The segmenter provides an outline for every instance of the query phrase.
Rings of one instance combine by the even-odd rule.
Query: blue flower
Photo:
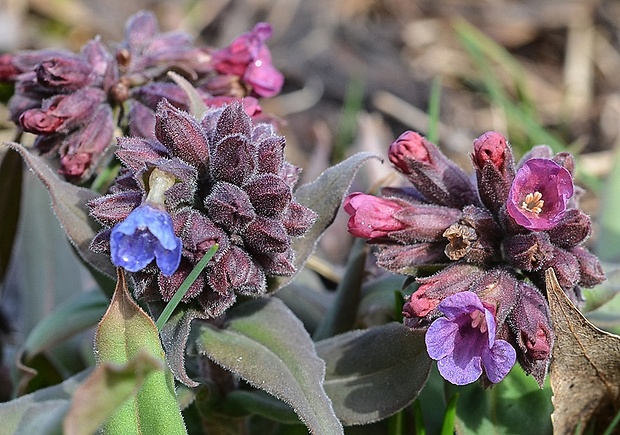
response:
[[[465,385],[475,381],[483,374],[483,368],[489,380],[493,383],[498,383],[506,376],[516,361],[516,351],[508,342],[496,338],[496,324],[493,314],[485,307],[475,293],[468,291],[464,291],[446,298],[439,304],[438,309],[446,315],[438,319],[430,325],[425,339],[429,356],[433,359],[438,361],[438,369],[443,378],[456,385]]]
[[[158,267],[165,276],[171,276],[178,267],[181,259],[182,241],[175,235],[171,218],[166,212],[146,204],[143,204],[132,211],[126,219],[113,227],[110,238],[111,257],[114,264],[131,272],[135,272],[144,269],[154,258]]]

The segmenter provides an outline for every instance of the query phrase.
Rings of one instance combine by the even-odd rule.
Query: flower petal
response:
[[[496,383],[500,382],[509,372],[515,363],[516,357],[516,351],[509,343],[503,340],[496,340],[492,348],[482,354],[482,361],[487,376],[491,382]]]
[[[448,320],[444,318],[439,318],[431,324],[426,334],[425,339],[428,354],[433,359],[438,360],[445,357],[453,352],[458,335],[459,328],[457,323]]]

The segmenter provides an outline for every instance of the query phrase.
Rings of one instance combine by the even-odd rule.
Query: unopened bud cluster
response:
[[[179,108],[188,109],[189,103],[187,95],[167,77],[168,70],[180,73],[195,86],[206,105],[219,106],[243,98],[244,109],[252,116],[259,116],[261,112],[257,97],[269,97],[278,94],[283,84],[283,75],[272,66],[270,53],[264,42],[271,36],[271,26],[265,23],[258,23],[253,30],[238,37],[227,47],[219,50],[209,47],[194,47],[192,37],[182,32],[159,33],[156,17],[150,12],[141,12],[129,18],[125,30],[125,39],[111,50],[98,38],[88,41],[77,54],[64,50],[48,50],[26,51],[0,56],[0,81],[15,83],[15,92],[9,103],[11,118],[22,130],[36,135],[35,147],[44,155],[58,160],[59,172],[72,182],[83,182],[90,176],[110,148],[116,127],[126,128],[130,135],[152,138],[155,121],[154,112],[159,101],[164,98]]]
[[[406,324],[413,328],[429,328],[426,337],[429,355],[438,361],[439,372],[448,380],[456,384],[470,383],[482,376],[484,382],[500,382],[516,361],[542,385],[547,372],[554,340],[545,293],[545,271],[552,267],[562,288],[573,301],[581,301],[581,288],[595,286],[605,279],[599,260],[582,245],[591,233],[591,219],[578,208],[572,176],[574,161],[569,153],[554,154],[547,146],[537,146],[516,165],[506,139],[498,132],[487,132],[474,141],[472,157],[476,178],[472,179],[433,144],[419,134],[410,131],[401,135],[389,148],[389,160],[410,182],[412,186],[401,188],[387,187],[382,190],[382,198],[355,192],[345,200],[344,208],[351,216],[348,224],[350,233],[377,246],[377,264],[396,273],[415,275],[419,287],[408,299],[403,309]],[[423,274],[430,267],[441,270],[429,276]]]
[[[284,160],[284,137],[277,135],[273,126],[267,123],[255,123],[238,102],[218,108],[209,108],[201,119],[196,119],[165,100],[159,103],[155,116],[155,139],[128,137],[119,138],[117,156],[125,167],[108,194],[90,202],[91,214],[106,227],[93,240],[90,248],[97,252],[111,252],[113,263],[131,272],[137,296],[147,300],[170,300],[196,265],[214,244],[218,246],[214,257],[190,287],[183,302],[197,301],[207,315],[214,317],[221,315],[235,300],[237,294],[257,296],[266,292],[268,276],[291,276],[296,270],[292,239],[304,235],[317,218],[314,212],[294,200],[292,190],[298,179],[299,169]]]

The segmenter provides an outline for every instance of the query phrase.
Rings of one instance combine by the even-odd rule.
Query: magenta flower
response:
[[[395,213],[403,208],[403,206],[400,201],[377,197],[359,192],[351,193],[345,200],[344,210],[351,215],[348,224],[348,230],[353,236],[369,239],[376,239],[384,237],[392,232],[404,229],[406,225],[393,217]]]
[[[243,83],[249,85],[257,96],[270,97],[279,94],[285,78],[272,64],[270,53],[264,42],[272,35],[272,27],[267,23],[257,23],[253,30],[238,36],[227,48],[213,52],[212,62],[215,69],[220,73],[239,77]]]
[[[122,267],[131,272],[136,272],[143,269],[154,260],[164,276],[171,276],[177,269],[181,261],[182,242],[174,233],[172,218],[164,211],[144,203],[132,211],[126,219],[113,227],[110,237],[110,246],[112,262],[118,267]]]
[[[478,296],[474,292],[466,291],[447,297],[439,304],[438,308],[445,316],[434,321],[429,328],[426,335],[426,343],[429,356],[437,361],[439,372],[448,381],[456,385],[464,385],[476,381],[484,372],[489,380],[493,383],[498,383],[506,376],[516,361],[516,350],[507,342],[496,338],[496,324],[494,316],[482,303]]]
[[[568,170],[549,159],[531,159],[526,161],[517,173],[511,187],[507,203],[507,210],[510,215],[519,225],[534,231],[547,230],[556,226],[564,216],[569,198],[572,197],[574,189],[571,175]]]

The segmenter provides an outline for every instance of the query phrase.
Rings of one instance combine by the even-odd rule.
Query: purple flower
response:
[[[494,316],[482,303],[478,296],[474,292],[464,291],[446,298],[439,304],[438,308],[445,316],[434,321],[429,328],[426,335],[427,350],[430,357],[438,361],[438,368],[441,375],[450,382],[456,385],[464,385],[476,381],[484,371],[491,382],[498,383],[506,376],[516,361],[516,351],[509,343],[503,340],[496,339],[496,325]]]
[[[182,242],[174,233],[172,220],[166,212],[144,203],[132,211],[126,219],[113,227],[110,238],[110,245],[112,262],[117,266],[122,267],[131,272],[136,272],[142,270],[155,259],[157,264],[163,275],[168,276],[172,275],[180,265],[182,246]]]
[[[517,173],[511,187],[507,203],[507,210],[511,217],[520,225],[528,229],[536,231],[551,229],[561,220],[566,210],[568,200],[573,194],[574,189],[571,175],[568,170],[549,159],[530,159],[524,163]]]

